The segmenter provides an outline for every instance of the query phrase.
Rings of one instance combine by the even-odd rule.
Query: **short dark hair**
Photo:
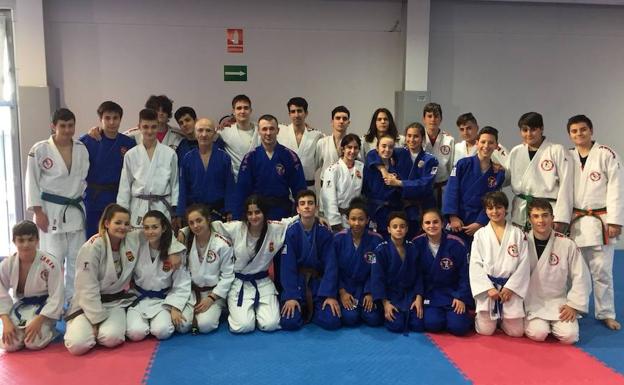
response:
[[[344,147],[350,143],[354,141],[356,142],[359,148],[361,148],[361,139],[356,134],[350,133],[341,138],[340,147]]]
[[[518,122],[518,127],[521,128],[524,126],[531,128],[543,128],[544,126],[543,119],[542,115],[536,112],[527,112],[521,116]]]
[[[237,102],[244,102],[248,103],[251,108],[251,101],[249,97],[243,94],[238,94],[240,95],[236,95],[232,100],[232,108],[234,108]]]
[[[118,104],[112,101],[106,101],[102,103],[101,103],[97,110],[97,113],[100,119],[101,119],[104,113],[107,112],[120,114],[119,115],[121,119],[123,116],[123,111],[122,107]]]
[[[418,131],[420,136],[424,139],[425,135],[425,129],[423,125],[421,123],[417,122],[412,122],[414,123],[410,123],[405,129],[405,135],[407,135],[408,130],[412,128],[416,128]]]
[[[145,120],[157,120],[158,118],[157,112],[154,110],[149,108],[145,108],[140,111],[139,116],[139,122]]]
[[[295,201],[298,206],[299,199],[306,197],[310,197],[310,196],[314,198],[315,204],[317,204],[317,197],[314,191],[309,189],[304,190],[300,191],[296,194],[296,197]]]
[[[507,211],[509,206],[509,201],[507,197],[503,192],[499,191],[494,191],[486,194],[482,199],[482,203],[484,208],[495,206],[503,206]]]
[[[193,120],[197,120],[197,117],[196,112],[192,107],[186,106],[182,106],[175,111],[174,117],[177,123],[184,115],[190,115]]]
[[[478,124],[476,119],[472,113],[470,112],[459,115],[457,119],[456,124],[458,127],[462,125],[464,125],[470,122],[474,123],[476,125]]]
[[[377,139],[377,133],[376,120],[379,114],[383,112],[388,118],[388,129],[387,134],[391,136],[396,140],[399,140],[399,135],[398,130],[394,121],[392,113],[386,108],[379,108],[374,111],[371,120],[368,132],[364,136],[365,141],[371,144],[376,137]]]
[[[368,218],[369,216],[368,207],[366,199],[362,196],[357,196],[352,199],[346,212],[347,213],[347,217],[349,216],[351,211],[355,209],[358,209],[363,211]]]
[[[497,142],[498,142],[498,130],[495,128],[490,126],[486,126],[482,128],[481,128],[478,133],[477,138],[481,138],[479,137],[484,134],[488,134],[494,136]]]
[[[145,108],[149,108],[157,111],[161,109],[166,113],[169,118],[172,116],[173,101],[165,95],[151,95],[148,99],[145,104]]]
[[[261,116],[260,117],[258,120],[258,124],[261,120],[265,120],[270,121],[272,120],[275,121],[278,126],[279,124],[279,122],[276,117],[270,114],[265,114]]]
[[[55,126],[59,120],[68,121],[72,121],[70,120],[76,121],[74,113],[70,110],[66,108],[58,108],[54,113],[52,118],[52,122]]]
[[[584,123],[591,129],[589,130],[593,130],[593,124],[591,120],[585,115],[575,115],[568,119],[567,126],[567,130],[568,134],[570,133],[570,129],[571,125],[580,123]]]
[[[438,117],[442,118],[442,110],[440,104],[432,102],[430,102],[425,105],[423,109],[423,117],[428,113],[432,113],[436,116],[440,116]]]
[[[27,220],[25,220],[20,222],[13,226],[12,231],[12,240],[15,241],[17,236],[26,236],[31,235],[35,237],[35,239],[39,239],[38,228],[34,222]]]
[[[287,107],[289,111],[291,105],[297,106],[298,107],[302,107],[305,113],[309,112],[308,111],[308,104],[306,100],[304,98],[300,97],[292,97],[287,103]]]
[[[407,225],[409,225],[408,219],[406,213],[403,211],[393,211],[388,215],[387,222],[389,227],[391,221],[394,219],[398,218],[401,219],[406,222]]]
[[[336,107],[332,110],[331,115],[332,121],[337,113],[346,113],[349,119],[350,117],[350,112],[347,108],[347,107],[341,105]]]
[[[541,198],[536,198],[527,204],[527,212],[530,214],[532,210],[537,209],[539,209],[547,211],[552,215],[553,215],[553,209],[551,204],[547,199]]]

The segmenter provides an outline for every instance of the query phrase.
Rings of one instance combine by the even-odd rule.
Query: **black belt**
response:
[[[315,185],[315,181],[313,180],[306,180],[306,185],[309,186],[313,186]]]
[[[118,192],[119,187],[118,183],[103,184],[95,183],[88,183],[88,184],[87,188],[91,189],[94,191],[93,198],[94,201],[97,201],[98,196],[103,192],[107,191],[108,192]]]
[[[108,303],[123,299],[130,299],[135,297],[134,294],[128,292],[124,290],[116,293],[108,294],[101,294],[100,297],[102,303]],[[79,309],[73,313],[66,316],[65,321],[67,322],[71,320],[84,313],[84,309]]]
[[[292,207],[293,203],[292,202],[288,197],[278,197],[266,196],[262,196],[262,200],[270,207],[278,207],[283,209],[289,213],[293,212],[292,211]]]

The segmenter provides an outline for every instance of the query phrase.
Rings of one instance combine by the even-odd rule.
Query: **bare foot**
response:
[[[616,319],[612,319],[608,318],[610,319],[604,319],[603,321],[608,328],[612,330],[620,330],[621,327],[620,323],[615,320]]]

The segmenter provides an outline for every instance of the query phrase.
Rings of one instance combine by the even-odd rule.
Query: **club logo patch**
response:
[[[52,168],[54,164],[52,159],[48,157],[46,157],[42,162],[42,164],[43,168],[47,169],[47,170]]]
[[[448,155],[450,152],[450,146],[446,145],[442,145],[440,148],[440,151],[442,155]]]
[[[490,176],[489,178],[488,176],[488,182],[487,180],[488,186],[489,188],[493,188],[496,187],[496,182],[497,184],[496,178],[494,176]]]
[[[515,244],[513,244],[509,246],[507,250],[509,255],[513,257],[518,257],[519,255],[518,246]]]
[[[275,246],[273,241],[270,241],[269,246],[269,252],[272,253],[275,251]]]
[[[163,264],[162,270],[165,272],[169,272],[171,269],[171,263],[168,261],[164,261]]]
[[[423,168],[425,163],[423,160],[420,160],[418,163],[417,167],[419,168]]]
[[[47,282],[48,280],[49,274],[48,270],[45,270],[45,269],[41,271],[40,276],[42,280]]]
[[[206,257],[206,262],[209,263],[213,263],[217,258],[217,254],[212,250],[208,250]]]
[[[559,258],[555,253],[551,253],[551,254],[548,261],[551,266],[554,266],[558,264],[559,262]]]
[[[83,271],[89,271],[89,262],[84,262],[83,267]]]
[[[281,164],[278,163],[275,167],[276,171],[278,175],[283,176],[285,173],[285,167]]]
[[[540,167],[545,171],[549,171],[553,170],[554,166],[554,164],[551,160],[547,159],[546,159],[541,162]]]
[[[132,252],[133,251],[127,251],[125,255],[126,255],[127,259],[129,262],[133,262],[135,258]]]
[[[431,175],[436,175],[438,170],[438,168],[439,167],[436,166],[432,167],[431,171]]]
[[[440,267],[444,270],[449,270],[453,268],[453,261],[449,258],[445,257],[440,260]]]
[[[364,254],[364,259],[368,264],[372,264],[376,262],[376,257],[374,253],[374,252],[369,251]]]
[[[601,179],[601,175],[600,172],[594,172],[596,171],[592,172],[591,171],[590,176],[589,174],[591,180],[595,182],[599,181]]]

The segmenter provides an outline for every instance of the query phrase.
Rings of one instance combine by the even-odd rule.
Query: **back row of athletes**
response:
[[[370,129],[363,142],[357,136],[346,134],[350,113],[342,106],[332,111],[333,135],[326,137],[305,125],[308,104],[301,98],[292,98],[288,104],[292,125],[280,128],[275,117],[266,114],[259,119],[257,128],[249,122],[251,103],[247,97],[238,95],[232,102],[237,123],[219,132],[225,151],[214,148],[214,125],[207,118],[195,121],[195,134],[198,147],[183,156],[180,169],[180,190],[188,191],[177,198],[177,159],[172,150],[160,144],[175,136],[166,123],[171,112],[171,102],[165,97],[151,97],[147,106],[159,108],[141,110],[138,129],[133,130],[140,145],[126,152],[134,144],[118,132],[122,109],[113,102],[104,102],[98,111],[103,125],[82,138],[89,150],[87,154],[81,142],[73,140],[75,117],[66,109],[58,110],[53,120],[55,132],[49,140],[36,144],[30,154],[27,178],[27,199],[41,233],[42,249],[67,261],[67,301],[71,299],[73,282],[71,250],[78,250],[84,238],[81,198],[87,178],[86,210],[87,224],[100,216],[102,207],[114,200],[131,211],[131,225],[140,226],[148,210],[155,209],[175,217],[174,202],[209,204],[212,215],[221,218],[240,217],[235,208],[246,209],[242,202],[249,196],[256,193],[267,203],[267,219],[280,219],[291,215],[290,195],[295,196],[313,182],[302,178],[306,173],[305,159],[317,164],[331,155],[339,160],[322,174],[321,205],[339,212],[333,226],[346,226],[345,211],[352,197],[364,193],[368,199],[367,212],[379,233],[387,235],[389,212],[405,209],[412,234],[418,229],[422,211],[437,204],[431,197],[448,181],[442,201],[443,216],[468,247],[476,230],[489,222],[480,201],[485,192],[500,189],[510,172],[514,194],[512,222],[527,225],[526,203],[540,196],[554,202],[555,229],[561,230],[568,226],[588,262],[593,277],[597,317],[614,329],[620,328],[615,319],[612,282],[613,240],[620,232],[622,217],[619,181],[619,157],[610,149],[592,141],[593,128],[590,120],[582,115],[570,119],[567,129],[576,147],[570,151],[544,140],[542,116],[534,112],[523,115],[518,123],[524,142],[508,155],[498,143],[497,131],[488,126],[477,134],[476,120],[468,113],[459,117],[458,124],[466,139],[455,147],[452,137],[439,130],[442,113],[439,105],[432,103],[425,107],[423,118],[427,128],[417,123],[408,125],[404,139],[399,136],[389,111],[381,108],[374,113]],[[238,146],[241,161],[236,189],[229,190],[232,180],[227,171],[237,167],[220,167],[231,159],[226,154]],[[306,142],[313,151],[304,151],[300,160],[296,153],[282,146],[280,139],[283,132],[295,142],[290,144],[300,151]],[[191,108],[184,107],[175,112],[181,127],[196,117]],[[478,153],[462,160],[450,171],[454,155],[463,149],[469,154]],[[366,167],[357,159],[360,147],[365,148],[374,142],[374,149],[366,154]],[[190,135],[179,141],[177,149],[193,145]],[[257,285],[256,278],[249,278],[252,292]],[[396,142],[405,140],[405,147],[394,148]],[[242,157],[243,146],[254,149]],[[310,136],[317,136],[317,142],[310,146]],[[437,180],[446,170],[447,180]],[[228,212],[228,198],[235,199]],[[117,165],[117,177],[109,177]],[[254,148],[253,140],[259,140],[261,144]],[[429,145],[434,155],[424,151]]]

